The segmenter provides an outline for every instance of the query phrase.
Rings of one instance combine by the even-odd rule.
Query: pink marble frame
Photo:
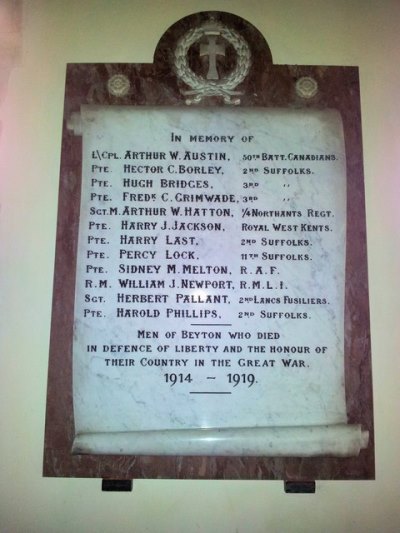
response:
[[[161,478],[192,479],[280,479],[294,481],[325,479],[374,479],[374,446],[367,263],[361,124],[358,67],[274,65],[269,47],[260,32],[245,20],[232,14],[220,12],[200,12],[181,19],[167,30],[156,47],[153,64],[71,64],[67,66],[55,265],[43,471],[44,476],[67,477],[97,477],[107,479]],[[187,89],[177,78],[172,67],[172,53],[178,40],[185,32],[209,19],[210,15],[240,33],[248,42],[253,60],[249,75],[238,88],[243,94],[240,105],[244,107],[275,107],[323,109],[336,108],[343,118],[347,163],[347,229],[345,319],[345,359],[346,397],[349,423],[359,423],[370,432],[369,446],[358,457],[346,458],[325,457],[307,458],[236,457],[130,456],[72,455],[71,449],[74,433],[72,391],[72,344],[76,257],[79,216],[82,148],[80,139],[67,129],[66,124],[73,112],[79,111],[81,104],[175,106],[187,109],[180,89]],[[128,77],[132,88],[126,96],[119,97],[109,94],[106,83],[115,74],[122,74]],[[312,77],[318,84],[318,93],[310,98],[302,98],[295,90],[296,81],[303,77]],[[207,98],[201,106],[225,106],[220,97]],[[227,57],[226,69],[233,68],[234,57]]]

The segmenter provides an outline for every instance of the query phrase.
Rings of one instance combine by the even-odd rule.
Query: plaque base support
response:
[[[131,492],[132,490],[132,480],[119,480],[103,479],[102,482],[102,491],[105,492]]]
[[[305,494],[315,494],[316,490],[316,481],[284,481],[284,487],[285,493],[290,494],[302,493]]]

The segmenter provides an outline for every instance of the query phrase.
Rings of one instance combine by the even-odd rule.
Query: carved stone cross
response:
[[[219,77],[216,66],[216,56],[219,55],[225,56],[225,44],[217,44],[217,39],[218,35],[207,35],[208,39],[208,43],[202,44],[200,46],[200,56],[209,56],[209,67],[207,75],[207,79],[212,80],[218,80]]]

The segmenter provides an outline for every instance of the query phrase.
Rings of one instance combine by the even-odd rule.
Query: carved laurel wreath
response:
[[[218,31],[219,35],[228,41],[234,48],[237,54],[237,64],[234,70],[227,76],[219,80],[211,81],[195,74],[189,66],[187,54],[190,47],[205,35],[208,28],[210,28],[210,23],[207,23],[200,27],[189,30],[178,42],[174,53],[176,73],[179,78],[193,89],[190,91],[181,91],[186,95],[194,95],[195,97],[186,101],[188,104],[200,102],[203,97],[216,95],[223,96],[226,103],[232,103],[236,104],[241,103],[239,99],[232,101],[230,96],[242,94],[233,90],[245,79],[249,71],[251,64],[251,55],[249,47],[247,43],[239,33],[220,24],[214,23],[213,27]]]

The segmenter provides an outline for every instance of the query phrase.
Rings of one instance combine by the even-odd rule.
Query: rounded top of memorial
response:
[[[216,94],[222,96],[228,100],[233,98],[237,92],[235,88],[244,82],[247,84],[255,81],[267,67],[272,65],[272,57],[270,49],[262,34],[250,23],[242,18],[230,13],[215,11],[207,11],[193,14],[183,18],[172,25],[162,36],[157,46],[154,56],[154,65],[157,71],[164,81],[169,78],[173,78],[188,88],[190,93],[195,95],[194,102],[198,93],[208,96]]]

